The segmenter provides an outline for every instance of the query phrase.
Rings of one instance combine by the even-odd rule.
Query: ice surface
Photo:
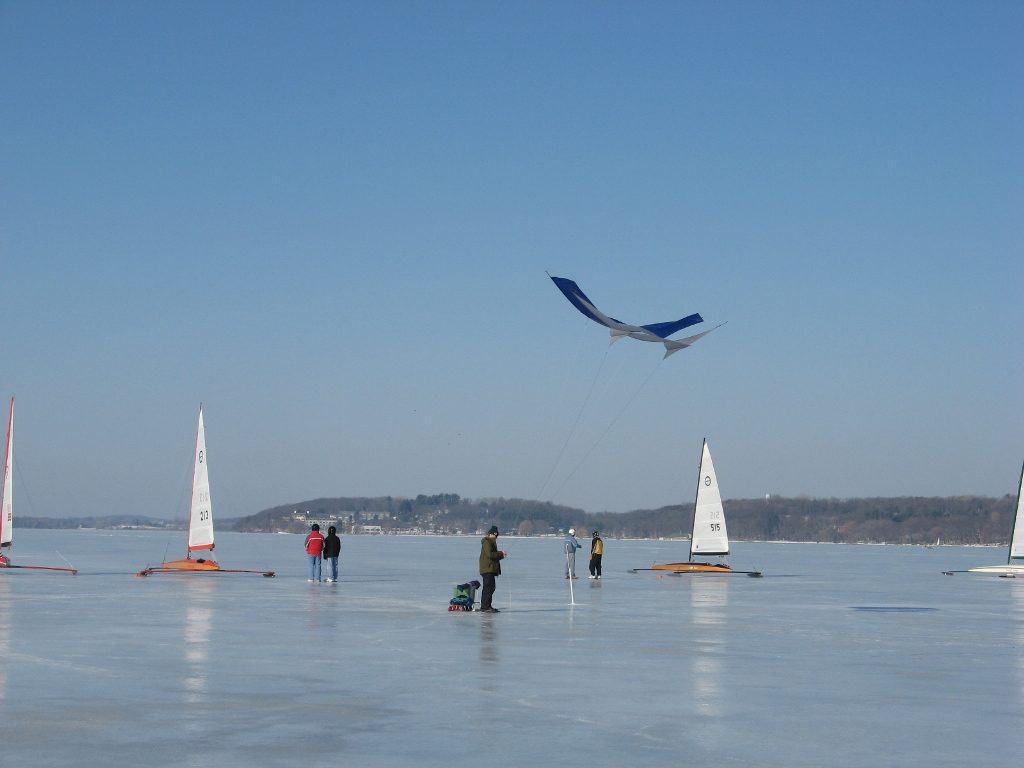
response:
[[[0,571],[0,763],[5,766],[542,766],[960,766],[1017,763],[1024,754],[1024,581],[940,572],[1002,561],[1005,550],[735,543],[732,564],[764,568],[766,577],[628,575],[627,568],[686,558],[685,542],[606,541],[604,580],[576,582],[579,606],[570,610],[559,539],[501,539],[509,553],[495,598],[500,615],[447,613],[452,585],[476,576],[477,538],[344,537],[341,584],[307,585],[300,536],[219,533],[216,557],[224,567],[275,568],[280,576],[132,576],[139,567],[184,554],[182,532],[60,532],[21,529],[14,553],[15,563],[60,565],[57,549],[83,571],[78,575]]]

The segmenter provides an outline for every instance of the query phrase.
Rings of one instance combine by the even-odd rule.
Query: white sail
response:
[[[13,438],[14,398],[12,397],[10,402],[9,419],[4,457],[2,485],[2,503],[0,507],[0,546],[9,546],[13,539],[13,503],[12,492]]]
[[[205,439],[205,433],[202,406],[200,406],[197,432],[189,524],[188,551],[214,549],[214,535]]]
[[[1009,554],[1009,559],[1024,558],[1024,498],[1022,500],[1021,489],[1024,484],[1024,466],[1022,470],[1021,480],[1019,481],[1018,494],[1014,520],[1011,533],[1011,540]]]
[[[705,439],[703,446],[695,505],[690,554],[690,558],[699,555],[724,555],[729,553],[729,544],[723,507],[718,483],[708,445]]]

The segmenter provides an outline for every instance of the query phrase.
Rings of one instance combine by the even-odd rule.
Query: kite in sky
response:
[[[639,340],[664,344],[665,350],[665,358],[678,351],[688,347],[723,324],[721,323],[706,331],[674,341],[668,337],[680,330],[704,321],[698,312],[675,321],[649,324],[640,326],[627,324],[604,314],[595,306],[574,281],[566,278],[549,276],[567,299],[584,315],[594,321],[610,329],[612,343],[626,336]]]

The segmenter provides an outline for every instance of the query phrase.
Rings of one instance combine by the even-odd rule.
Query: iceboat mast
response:
[[[700,483],[703,467],[704,448],[707,438],[703,439],[700,458],[698,464],[698,480],[695,486],[695,496],[693,508],[693,514],[691,524],[691,530],[689,544],[688,562],[693,562],[693,546],[696,523],[697,505],[699,497]]]
[[[0,517],[0,548],[11,546],[13,538],[13,511],[12,486],[13,474],[12,470],[13,458],[13,430],[14,404],[15,398],[11,396],[9,410],[9,419],[5,445],[5,455],[3,468],[2,489],[0,493],[0,509],[3,513]]]
[[[1018,487],[1017,501],[1013,521],[1011,525],[1010,545],[1008,551],[1007,565],[1013,564],[1013,560],[1018,559],[1024,559],[1024,527],[1021,526],[1021,518],[1024,517],[1024,506],[1022,506],[1022,486],[1024,486],[1024,465],[1022,465],[1021,476],[1019,480]],[[1016,540],[1019,535],[1022,541]]]
[[[193,501],[195,492],[196,468],[198,454],[199,432],[202,421],[202,412],[203,406],[200,402],[198,420],[196,430],[196,437],[194,442],[193,463],[193,475],[191,485],[190,502],[189,521],[186,533],[186,559],[192,560],[192,548],[190,544],[193,521],[194,507]]]

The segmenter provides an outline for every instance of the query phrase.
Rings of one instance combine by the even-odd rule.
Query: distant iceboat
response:
[[[1021,495],[1021,487],[1024,482],[1024,466],[1022,466],[1021,480],[1019,480],[1017,500],[1014,517],[1011,526],[1011,532],[1007,563],[1003,565],[983,566],[970,568],[965,571],[944,571],[943,574],[950,575],[966,572],[1000,576],[1007,578],[1024,577],[1024,502]]]
[[[272,571],[232,569],[223,569],[213,559],[201,557],[193,558],[193,553],[202,553],[212,551],[215,547],[213,522],[205,438],[205,430],[202,405],[200,405],[194,457],[194,464],[186,559],[163,562],[159,567],[147,567],[135,575],[146,576],[157,573],[256,573],[268,577],[272,577],[276,574]]]
[[[2,482],[2,491],[0,491],[0,535],[0,568],[56,571],[76,574],[77,570],[73,568],[21,565],[13,565],[8,557],[3,554],[3,548],[12,548],[13,538],[13,456],[13,447],[14,397],[10,399],[9,414],[9,420],[6,438]]]
[[[690,541],[689,557],[687,562],[657,564],[647,569],[634,569],[634,571],[663,571],[678,574],[720,573],[729,574],[744,574],[756,577],[763,576],[760,571],[736,571],[723,562],[719,563],[699,562],[694,560],[695,556],[704,557],[728,555],[730,550],[723,505],[715,471],[706,437],[702,448]]]

